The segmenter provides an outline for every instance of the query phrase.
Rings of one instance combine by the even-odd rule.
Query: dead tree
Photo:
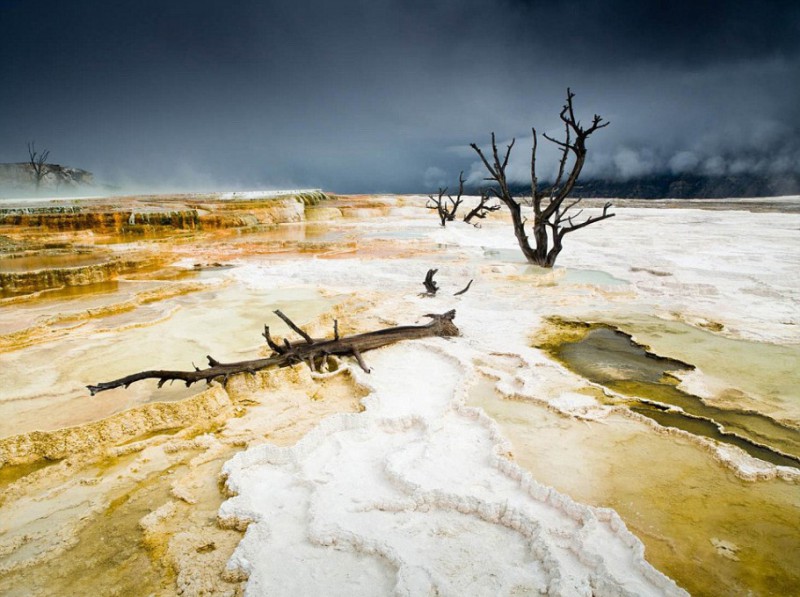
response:
[[[476,218],[482,220],[486,218],[487,214],[501,209],[502,205],[500,204],[489,204],[491,198],[487,190],[481,190],[480,200],[477,206],[472,209],[462,220],[466,223],[472,223],[472,220]],[[477,228],[480,227],[479,221],[472,224]]]
[[[46,161],[49,155],[49,150],[44,150],[40,155],[35,149],[35,142],[30,142],[27,144],[29,156],[29,160],[28,162],[31,168],[34,181],[37,191],[38,191],[42,180],[49,171]]]
[[[111,381],[86,386],[92,395],[118,387],[126,387],[135,382],[146,379],[157,379],[159,388],[169,381],[182,380],[187,387],[196,382],[220,379],[224,384],[230,376],[242,373],[253,373],[271,367],[284,367],[305,362],[314,372],[331,356],[352,356],[366,373],[370,371],[362,357],[362,353],[400,341],[436,336],[441,337],[459,336],[459,331],[453,322],[456,311],[452,310],[442,314],[426,314],[432,321],[425,325],[396,327],[340,338],[338,331],[338,322],[334,321],[334,339],[314,339],[279,311],[274,311],[288,326],[302,337],[301,341],[291,342],[285,338],[282,343],[274,342],[266,325],[263,335],[273,353],[269,357],[231,363],[222,363],[207,355],[209,367],[204,369],[195,367],[195,371],[149,370],[136,373]]]
[[[434,199],[433,195],[429,195],[429,201],[425,204],[428,209],[436,210],[440,220],[441,226],[446,226],[446,223],[455,219],[458,208],[463,201],[462,197],[463,193],[465,180],[462,171],[459,176],[459,187],[456,199],[449,195],[446,201],[443,196],[447,194],[448,188],[439,188],[438,194],[438,198]]]
[[[536,171],[537,133],[534,127],[532,131],[533,141],[531,163],[531,203],[533,211],[533,229],[534,246],[530,244],[525,228],[527,218],[522,215],[522,204],[520,199],[515,198],[509,188],[506,173],[506,169],[514,140],[508,145],[503,158],[499,155],[494,132],[491,136],[492,144],[491,163],[480,149],[474,142],[471,146],[477,153],[490,175],[487,179],[498,183],[491,191],[510,211],[515,235],[522,251],[528,262],[547,268],[552,268],[562,248],[565,235],[597,222],[613,217],[609,210],[611,203],[605,203],[601,214],[590,216],[578,222],[583,210],[569,213],[580,204],[581,199],[567,200],[578,179],[585,162],[587,152],[586,141],[594,132],[609,125],[596,113],[589,128],[584,128],[575,116],[573,105],[574,94],[567,88],[567,100],[560,113],[560,118],[565,128],[565,137],[563,141],[542,135],[562,149],[557,176],[551,185],[540,188]],[[570,156],[574,159],[567,175],[567,166]]]

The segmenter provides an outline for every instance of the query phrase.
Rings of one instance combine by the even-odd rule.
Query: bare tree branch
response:
[[[473,282],[472,278],[468,283],[465,288],[453,294],[455,295],[452,296],[459,296],[465,294],[470,288]]]
[[[489,163],[485,157],[481,149],[475,143],[471,143],[470,147],[477,152],[482,161],[484,165],[491,175],[492,176],[484,180],[498,180],[498,176],[494,169]],[[492,133],[492,141],[494,146],[494,133]]]
[[[370,374],[371,370],[366,364],[360,352],[357,348],[353,348],[352,353],[360,367],[365,373]]]
[[[265,325],[264,327],[264,331],[262,334],[265,338],[268,345],[273,351],[279,354],[283,354],[284,350],[283,348],[273,341],[270,334],[270,330],[269,326]]]
[[[533,127],[531,128],[532,134],[531,168],[531,201],[533,206],[535,207],[539,204],[536,199],[538,194],[538,178],[536,172],[536,155],[538,146],[538,142],[536,129]]]
[[[563,145],[562,155],[559,164],[559,168],[557,176],[550,188],[548,194],[551,203],[553,202],[558,188],[562,181],[570,149],[570,132],[569,127],[565,124],[565,137],[566,141]]]
[[[288,326],[302,337],[309,344],[313,344],[314,342],[312,338],[303,330],[293,322],[284,314],[279,310],[275,310],[274,313],[276,315],[285,322]]]
[[[435,200],[431,194],[429,197],[430,201],[426,202],[426,208],[436,210],[440,221],[441,226],[445,226],[447,219],[447,207],[443,199],[444,196],[447,192],[447,187],[443,188],[439,187],[438,196]]]
[[[577,224],[572,223],[573,218],[569,218],[569,222],[570,226],[563,228],[559,231],[559,235],[563,238],[566,234],[585,227],[589,225],[615,216],[616,214],[607,212],[613,205],[608,201],[604,206],[602,214],[598,216],[593,216],[581,223]],[[582,210],[573,217],[578,217],[583,210]]]
[[[453,196],[448,195],[452,207],[447,211],[447,220],[452,222],[455,218],[457,210],[463,201],[462,196],[463,195],[465,179],[463,177],[463,171],[461,171],[459,175],[459,187],[456,200],[451,197]]]
[[[495,134],[491,134],[492,162],[474,142],[470,146],[477,154],[490,176],[486,178],[498,184],[490,190],[509,210],[515,235],[522,252],[529,262],[545,267],[552,267],[561,249],[564,235],[599,221],[613,217],[614,213],[609,213],[610,203],[604,207],[602,215],[591,217],[578,224],[575,220],[581,212],[571,215],[567,213],[579,204],[580,199],[564,204],[566,199],[572,191],[584,166],[587,152],[586,141],[590,135],[609,125],[596,113],[589,128],[584,128],[576,117],[573,100],[575,95],[568,87],[566,101],[558,115],[564,125],[564,139],[560,140],[543,133],[546,139],[559,147],[561,152],[557,174],[553,182],[545,192],[540,191],[536,163],[538,144],[536,128],[532,128],[531,177],[531,202],[533,209],[533,247],[524,228],[528,219],[522,215],[521,201],[513,196],[508,187],[506,171],[514,141],[509,144],[502,160],[497,149]]]
[[[479,204],[467,213],[463,220],[466,223],[472,223],[472,220],[476,218],[481,220],[486,218],[487,214],[501,209],[501,204],[488,204],[491,198],[486,190],[482,188]],[[479,227],[481,223],[474,223],[474,227]]]

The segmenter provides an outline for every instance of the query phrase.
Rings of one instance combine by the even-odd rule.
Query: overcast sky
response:
[[[522,182],[527,174],[531,125],[555,135],[567,85],[573,88],[578,115],[587,121],[597,112],[612,123],[590,139],[586,175],[618,178],[665,171],[800,173],[800,2],[796,0],[723,1],[561,0],[194,0],[0,0],[0,162],[25,161],[27,140],[50,150],[52,162],[85,168],[109,183],[193,189],[321,187],[336,192],[428,192],[440,184],[455,182],[461,168],[477,180],[481,175],[469,142],[485,143],[493,130],[503,142],[518,137],[512,171]],[[556,155],[543,146],[540,160],[552,164]]]

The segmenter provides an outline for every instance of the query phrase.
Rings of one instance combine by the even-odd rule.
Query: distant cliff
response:
[[[765,197],[787,195],[800,195],[800,174],[784,174],[775,176],[749,175],[706,176],[691,174],[684,175],[655,175],[625,180],[582,179],[575,187],[571,195],[576,197],[661,199],[666,198],[687,199],[708,198]],[[515,185],[514,191],[523,194],[530,194],[530,186]]]
[[[66,191],[94,185],[94,177],[92,173],[78,168],[74,168],[57,164],[47,164],[43,167],[47,170],[40,183],[40,191]],[[7,195],[9,192],[21,194],[34,194],[36,190],[34,171],[29,163],[0,163],[0,193]]]

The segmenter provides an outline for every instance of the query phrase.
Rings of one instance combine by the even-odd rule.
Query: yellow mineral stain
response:
[[[229,414],[232,406],[227,394],[219,385],[211,388],[189,398],[172,402],[153,402],[133,408],[103,419],[82,425],[48,431],[34,431],[0,438],[0,465],[15,465],[32,463],[41,460],[59,460],[75,454],[101,453],[110,446],[125,444],[147,434],[161,433],[178,428],[191,427]]]
[[[632,418],[615,413],[596,423],[560,415],[539,404],[522,400],[507,400],[494,390],[494,381],[485,378],[472,390],[468,403],[483,408],[501,427],[503,434],[512,442],[515,461],[531,472],[536,479],[584,503],[615,509],[646,546],[646,559],[694,595],[794,595],[800,583],[800,486],[779,480],[743,482],[693,442],[675,435],[654,433],[650,427]],[[724,548],[724,541],[737,547],[734,555]]]
[[[114,498],[106,511],[91,517],[77,534],[74,546],[56,557],[0,577],[0,592],[10,597],[33,595],[51,596],[76,595],[140,596],[157,595],[173,595],[174,573],[150,558],[141,541],[139,523],[141,518],[169,499],[169,477],[163,476],[167,471],[151,475]]]
[[[593,316],[594,321],[611,325],[632,336],[637,342],[646,346],[654,352],[692,363],[703,375],[710,378],[709,399],[720,406],[744,409],[750,408],[800,427],[800,353],[800,345],[775,344],[729,337],[714,330],[713,322],[700,322],[698,327],[679,321],[661,319],[648,315],[623,313],[612,317]]]
[[[43,459],[39,459],[32,462],[15,465],[0,466],[0,505],[2,505],[4,492],[7,487],[21,479],[53,464],[58,461],[54,461]]]
[[[674,427],[717,441],[734,445],[755,457],[777,465],[800,468],[800,431],[793,426],[784,424],[760,413],[738,405],[723,407],[710,403],[677,387],[677,379],[693,369],[693,365],[649,352],[625,334],[604,324],[591,324],[550,320],[550,330],[543,333],[539,346],[571,370],[592,382],[599,384],[639,402],[630,405],[631,409],[652,419],[667,427]],[[725,353],[717,352],[718,359],[726,359]],[[652,401],[665,406],[654,407]],[[668,410],[665,405],[681,410]],[[738,359],[740,365],[748,362]]]
[[[120,283],[116,280],[111,280],[80,286],[67,286],[39,291],[30,294],[18,295],[5,301],[0,302],[0,306],[15,304],[31,303],[38,300],[43,302],[50,301],[55,301],[61,299],[73,299],[84,298],[93,295],[112,293],[118,290]]]
[[[90,252],[80,253],[45,253],[40,254],[24,255],[0,258],[0,273],[25,272],[47,269],[68,268],[99,264],[108,260],[110,255],[102,254],[95,254]]]
[[[107,417],[144,403],[182,400],[203,390],[205,384],[196,384],[188,388],[180,382],[157,389],[154,381],[143,381],[125,389],[112,390],[93,397],[88,395],[86,385],[117,378],[139,370],[158,369],[191,370],[192,363],[206,367],[206,354],[227,362],[263,357],[266,347],[261,332],[266,322],[277,336],[291,333],[272,311],[279,308],[303,326],[340,301],[336,296],[323,297],[314,289],[302,287],[267,291],[244,289],[235,285],[191,283],[169,283],[152,290],[140,291],[133,299],[99,306],[93,309],[68,311],[45,319],[35,326],[0,338],[0,348],[6,347],[0,372],[0,383],[9,390],[0,401],[0,437],[27,431],[50,431]]]
[[[171,596],[180,594],[241,595],[241,578],[226,576],[225,565],[242,536],[239,530],[219,527],[215,513],[226,496],[219,482],[222,464],[242,448],[267,441],[280,445],[292,445],[330,413],[359,411],[365,390],[356,385],[347,371],[325,379],[314,379],[304,364],[290,368],[232,377],[225,390],[218,386],[199,395],[179,402],[147,405],[74,429],[5,440],[6,462],[11,452],[20,460],[26,448],[28,457],[40,457],[31,464],[3,467],[13,488],[8,503],[0,504],[0,519],[35,508],[32,524],[43,525],[52,517],[61,525],[60,536],[69,537],[63,525],[73,525],[75,530],[65,551],[47,551],[48,538],[39,536],[30,545],[13,543],[0,546],[0,595],[146,595]],[[80,508],[64,513],[62,492],[75,490],[75,478],[92,503],[105,503],[103,509],[82,515]],[[70,466],[38,468],[52,452],[64,455]],[[1,572],[7,563],[17,563],[7,572]],[[26,558],[35,558],[27,565],[18,565]],[[220,408],[206,408],[209,400]]]

